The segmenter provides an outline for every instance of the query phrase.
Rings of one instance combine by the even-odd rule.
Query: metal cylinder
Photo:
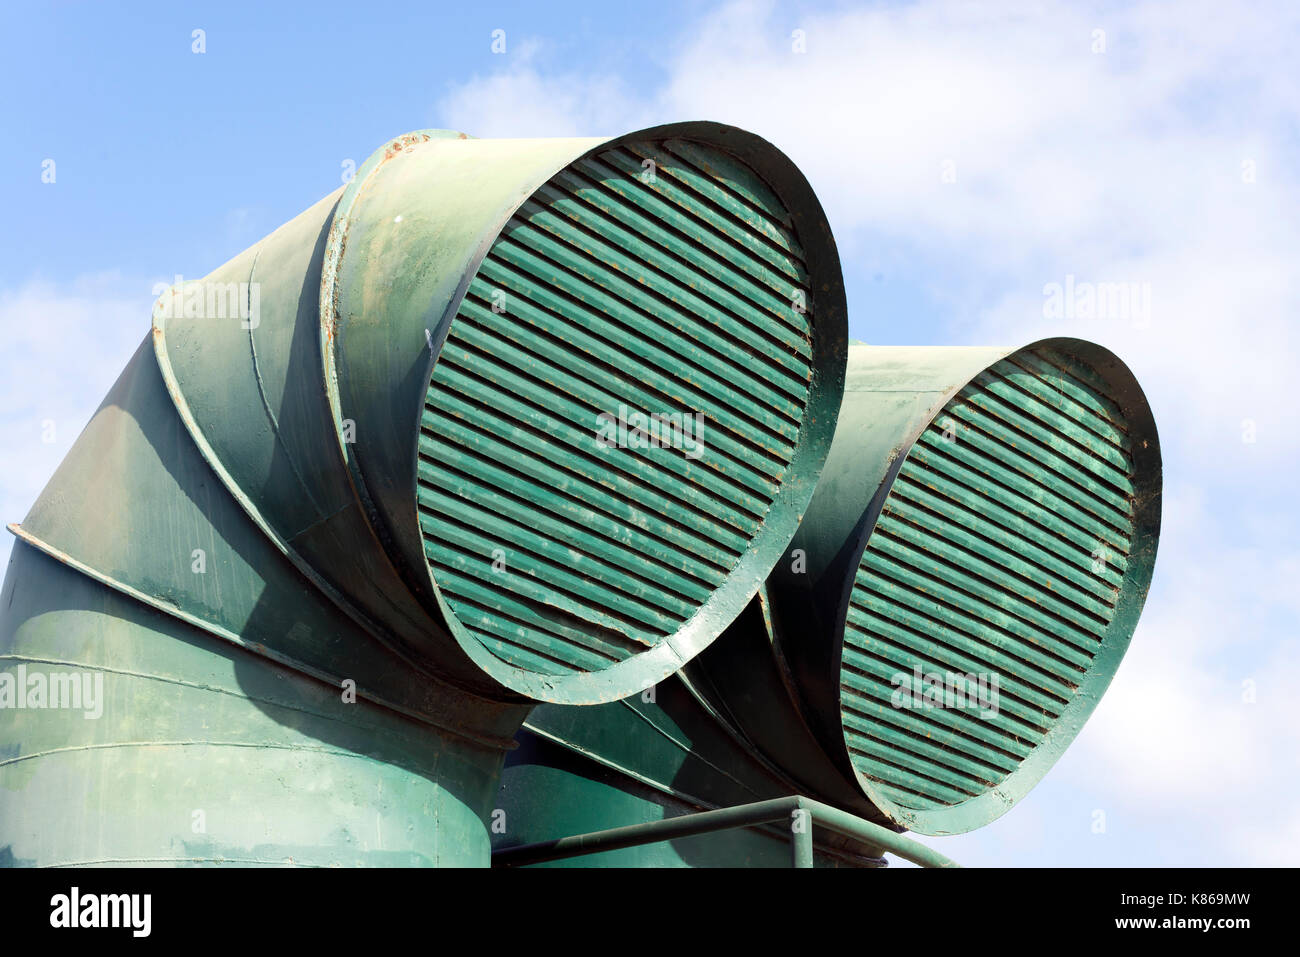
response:
[[[399,714],[213,635],[20,542],[15,545],[0,601],[0,666],[24,696],[21,707],[12,699],[0,714],[0,866],[485,866],[490,846],[483,822],[490,814],[502,757],[518,715],[504,714],[490,740],[483,719],[465,702],[465,724],[481,730],[471,738]],[[267,604],[256,613],[266,619],[275,611]],[[75,688],[76,699],[58,699]]]
[[[547,702],[586,703],[620,698],[670,674],[712,640],[748,600],[793,532],[829,445],[842,386],[845,323],[838,263],[828,227],[812,192],[789,161],[755,136],[714,124],[677,124],[605,141],[415,140],[371,157],[344,194],[328,240],[322,291],[322,329],[328,391],[336,422],[355,421],[358,442],[342,444],[356,489],[377,515],[393,562],[435,599],[441,622],[476,666],[510,689]]]
[[[831,766],[890,822],[924,834],[961,833],[1005,814],[1046,773],[1077,734],[1114,675],[1132,636],[1151,581],[1160,525],[1161,467],[1158,437],[1149,407],[1132,373],[1109,350],[1081,340],[1058,337],[1017,349],[853,347],[838,431],[821,483],[790,549],[768,581],[760,615],[749,616],[693,666],[755,746],[815,790],[837,787]],[[781,709],[757,698],[752,673],[784,688]],[[817,739],[825,757],[809,753],[807,734]]]

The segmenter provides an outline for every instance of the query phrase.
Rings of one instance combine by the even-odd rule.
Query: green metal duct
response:
[[[479,140],[444,131],[412,132],[376,151],[351,182],[198,283],[180,283],[158,300],[152,331],[21,525],[0,613],[0,660],[8,667],[102,679],[104,712],[93,722],[70,708],[0,711],[0,860],[46,864],[116,861],[487,864],[487,821],[503,757],[528,710],[539,701],[581,704],[624,698],[671,674],[714,639],[749,600],[790,540],[830,445],[843,384],[846,345],[842,283],[831,233],[809,185],[783,154],[750,133],[712,123],[684,123],[606,139]],[[690,414],[694,432],[652,430]]]
[[[840,427],[821,485],[791,550],[803,550],[808,566],[784,559],[769,581],[775,645],[795,686],[800,709],[834,761],[890,820],[922,834],[962,833],[990,822],[1014,805],[1059,758],[1095,707],[1125,653],[1149,589],[1159,533],[1161,469],[1158,439],[1149,407],[1133,375],[1113,354],[1094,344],[1063,337],[1014,350],[854,348]],[[816,629],[804,629],[805,614],[818,614]]]
[[[786,794],[806,794],[892,827],[935,835],[970,831],[1005,813],[1052,767],[1096,705],[1128,646],[1150,583],[1160,522],[1161,465],[1158,440],[1149,407],[1130,371],[1106,349],[1077,339],[1050,339],[1020,349],[851,347],[843,408],[822,479],[793,543],[760,594],[722,637],[681,671],[692,705],[675,695],[671,712],[637,698],[587,711],[544,706],[528,717],[523,737],[564,750],[565,760],[548,759],[547,775],[568,774],[567,789],[586,794],[584,832],[608,826],[601,797],[612,786],[624,804],[640,793],[642,819],[678,814],[673,797],[695,809],[711,807],[711,790],[731,788],[731,803],[768,798],[771,792],[732,780],[738,747]],[[575,825],[572,800],[564,822],[548,820],[539,800],[511,796],[510,783],[537,773],[521,753],[507,767],[503,800],[525,822],[501,846],[554,838]],[[670,761],[647,758],[664,736],[691,743],[678,763],[697,772],[684,779]],[[696,837],[696,860],[726,864],[728,846]],[[935,700],[930,675],[944,677]],[[642,716],[633,726],[619,708]]]

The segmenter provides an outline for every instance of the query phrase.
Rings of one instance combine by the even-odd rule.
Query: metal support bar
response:
[[[492,865],[500,867],[519,866],[650,844],[724,830],[788,820],[791,830],[792,862],[795,867],[812,867],[812,824],[877,847],[924,867],[958,867],[955,862],[933,850],[884,827],[817,801],[801,796],[792,796],[721,809],[687,814],[671,818],[502,849],[492,852]]]
[[[791,835],[792,867],[797,868],[813,868],[812,816],[806,809],[798,808],[791,812]]]

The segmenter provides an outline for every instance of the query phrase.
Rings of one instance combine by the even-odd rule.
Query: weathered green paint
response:
[[[851,763],[864,785],[903,815],[961,804],[997,788],[1046,737],[1093,674],[1096,657],[1129,636],[1111,631],[1134,543],[1132,443],[1124,416],[1095,385],[1081,360],[1046,348],[1023,350],[993,365],[960,391],[921,434],[893,482],[858,568],[847,614],[841,665],[841,711]],[[998,709],[896,708],[893,675],[916,668],[935,673],[950,669],[999,676]]]
[[[891,821],[925,834],[961,833],[1001,816],[1037,783],[1075,737],[1112,678],[1133,633],[1151,579],[1159,530],[1161,473],[1158,438],[1148,405],[1130,371],[1107,350],[1079,339],[1052,339],[1017,350],[853,347],[838,433],[818,491],[788,554],[768,580],[774,650],[793,691],[798,720],[812,730],[831,759]],[[926,671],[999,676],[999,714],[985,717],[961,708],[896,708],[894,675]],[[697,665],[715,675],[732,642],[724,640]],[[763,739],[768,754],[789,752],[779,734]]]
[[[501,743],[507,743],[523,713],[521,705],[483,699],[409,666],[397,652],[340,610],[327,594],[290,561],[216,478],[170,399],[148,340],[139,348],[16,532],[23,540],[109,586],[221,638],[339,687],[344,679],[355,682],[358,695],[418,719]]]
[[[773,619],[772,601],[766,586],[712,647],[688,665],[683,674],[707,708],[757,759],[778,770],[786,782],[787,793],[812,795],[879,824],[891,823],[832,758],[806,716],[801,691],[792,674],[780,640]],[[804,628],[819,627],[815,621],[807,620]],[[789,632],[803,638],[803,631]]]
[[[418,503],[420,425],[438,356],[456,324],[466,291],[503,226],[555,175],[624,140],[474,140],[448,131],[422,131],[394,139],[365,163],[354,180],[200,282],[170,290],[155,307],[152,331],[15,534],[21,538],[6,585],[0,655],[103,674],[113,710],[94,722],[68,710],[0,713],[0,844],[12,859],[44,864],[124,859],[333,863],[488,863],[485,825],[503,755],[535,701],[606,701],[640,690],[673,670],[713,639],[755,590],[792,532],[831,440],[845,357],[843,298],[834,246],[820,208],[800,173],[767,143],[737,129],[704,123],[662,127],[625,138],[630,147],[671,140],[699,162],[715,162],[738,192],[718,208],[756,220],[741,241],[767,258],[743,260],[757,282],[791,256],[805,261],[810,338],[781,361],[804,363],[803,389],[786,389],[803,408],[776,499],[732,566],[671,636],[610,669],[550,676],[501,660],[460,622],[428,569]],[[185,312],[190,297],[233,286],[247,312]],[[196,809],[224,822],[209,841],[179,837]],[[69,794],[86,802],[63,843],[42,836],[62,828]],[[752,213],[780,194],[786,234]],[[759,302],[733,322],[763,326],[777,318]],[[632,350],[645,362],[655,346],[643,329]],[[543,579],[541,600],[550,605],[564,582]],[[610,228],[601,240],[616,247],[624,240]],[[754,398],[754,416],[778,416]]]
[[[584,704],[621,698],[670,674],[711,641],[749,600],[793,532],[833,436],[846,350],[843,292],[833,239],[811,188],[787,159],[754,135],[716,124],[688,122],[608,140],[512,141],[402,138],[367,161],[342,196],[326,246],[321,302],[327,391],[339,435],[350,420],[359,440],[341,444],[359,498],[374,515],[390,558],[475,664],[506,687],[537,700]],[[642,412],[701,411],[713,417],[704,458],[693,462],[674,450],[652,459],[632,449],[600,449],[595,417],[623,403]],[[672,508],[664,506],[667,477],[688,473],[697,481]],[[711,537],[700,526],[714,511],[731,516]],[[496,289],[506,292],[505,312],[492,312]],[[639,603],[620,584],[658,596]],[[653,185],[642,181],[648,159],[656,159]]]
[[[364,701],[345,705],[337,689],[166,614],[25,544],[16,542],[0,599],[0,668],[9,673],[71,674],[103,684],[95,719],[76,709],[4,709],[0,723],[0,866],[258,866],[485,866],[489,860],[485,820],[501,766],[502,748],[470,742]]]
[[[7,672],[103,674],[104,714],[92,720],[76,709],[2,710],[4,757],[0,761],[0,842],[16,861],[43,865],[124,860],[331,863],[448,863],[486,865],[487,841],[480,818],[493,794],[502,757],[528,708],[480,697],[417,670],[347,616],[267,538],[209,469],[170,399],[148,341],[144,342],[23,522],[6,581],[0,623],[0,661]],[[190,832],[192,812],[203,811],[206,832]],[[356,703],[344,702],[344,681],[355,682]]]
[[[226,284],[256,284],[260,308],[257,319],[187,318],[178,299],[166,293],[154,308],[153,349],[171,401],[207,465],[260,531],[349,618],[389,646],[414,669],[448,677],[465,686],[492,694],[496,684],[486,680],[441,628],[437,615],[409,587],[381,544],[386,529],[373,523],[354,491],[333,439],[332,417],[321,378],[319,292],[325,243],[341,190],[324,199],[193,286],[177,292],[204,291]]]
[[[436,580],[460,622],[492,653],[517,668],[548,674],[602,670],[672,638],[726,580],[767,519],[799,440],[809,385],[813,315],[806,309],[808,274],[789,226],[791,216],[752,171],[712,148],[673,140],[630,142],[570,165],[520,207],[481,263],[439,355],[422,420],[418,496],[426,552]],[[621,411],[627,409],[633,431],[656,413],[670,418],[667,447],[618,448],[597,440],[602,421],[614,441]]]

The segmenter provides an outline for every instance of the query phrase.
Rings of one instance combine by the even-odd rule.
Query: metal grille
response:
[[[483,645],[508,663],[546,675],[599,670],[660,642],[682,627],[738,562],[777,494],[796,444],[810,382],[811,332],[805,263],[786,210],[752,171],[724,152],[680,140],[625,144],[570,165],[524,203],[495,242],[473,280],[439,357],[426,400],[419,445],[418,504],[428,562],[455,615]],[[634,415],[703,413],[702,433],[658,432],[678,446],[606,447],[597,441],[601,413],[616,425],[623,408],[630,445],[645,444]],[[697,458],[690,442],[703,439]]]
[[[996,786],[1030,754],[1069,703],[1098,650],[1114,613],[1133,537],[1131,456],[1126,423],[1094,371],[1071,357],[1044,348],[1015,354],[976,377],[944,408],[910,451],[889,493],[856,575],[845,632],[841,676],[841,708],[845,737],[853,764],[883,795],[901,807],[919,810],[961,803]],[[915,683],[917,665],[926,674],[998,675],[997,713],[979,707],[979,698],[944,697],[943,707],[895,706]]]

